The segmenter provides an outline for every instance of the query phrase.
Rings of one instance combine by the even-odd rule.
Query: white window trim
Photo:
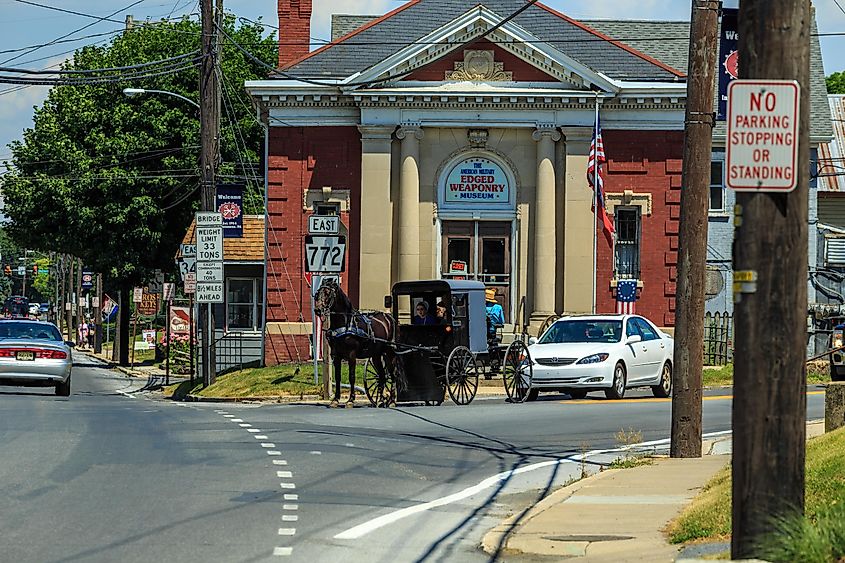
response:
[[[261,327],[256,325],[260,323],[262,308],[262,304],[259,300],[259,290],[258,283],[264,281],[260,278],[246,277],[226,277],[225,323],[225,332],[253,333],[260,332]],[[248,328],[230,327],[229,322],[230,322],[229,309],[230,305],[251,305],[253,309],[253,326]],[[233,281],[252,281],[253,290],[253,298],[251,303],[230,302],[229,297],[230,283]]]

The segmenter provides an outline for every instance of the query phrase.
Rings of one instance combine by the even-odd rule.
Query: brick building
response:
[[[334,17],[334,41],[309,54],[311,0],[279,0],[279,20],[286,39],[279,47],[280,74],[246,85],[267,125],[267,362],[301,357],[308,344],[311,317],[308,285],[303,275],[302,245],[310,213],[337,211],[348,229],[347,270],[341,283],[360,309],[379,309],[394,281],[469,276],[494,288],[512,323],[524,296],[527,313],[535,324],[554,312],[614,312],[617,280],[639,279],[638,311],[664,327],[674,325],[688,36],[664,22],[578,22],[537,2],[511,20],[506,18],[526,4],[521,0],[411,0],[380,18]],[[586,181],[588,154],[597,108],[601,118],[607,162],[605,173],[606,204],[619,234],[612,246],[599,233],[594,277],[592,192]]]

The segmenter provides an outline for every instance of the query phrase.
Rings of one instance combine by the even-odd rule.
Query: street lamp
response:
[[[152,93],[173,96],[189,103],[198,109],[201,109],[198,103],[180,94],[168,91],[151,89],[135,88],[124,88],[123,93],[128,97],[133,97],[137,95],[150,94]]]

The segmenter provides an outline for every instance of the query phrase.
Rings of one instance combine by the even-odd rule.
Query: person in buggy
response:
[[[503,308],[496,300],[496,290],[493,288],[486,288],[485,293],[487,328],[487,335],[488,349],[491,350],[490,359],[490,374],[498,372],[501,362],[498,353],[492,353],[493,350],[497,350],[502,338],[498,335],[498,329],[502,328],[505,323]],[[486,378],[490,378],[489,374]]]

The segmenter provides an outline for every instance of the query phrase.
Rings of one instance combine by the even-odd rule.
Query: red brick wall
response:
[[[494,61],[504,63],[504,71],[512,72],[514,81],[539,82],[559,82],[559,80],[529,64],[509,52],[502,49],[486,39],[482,39],[464,48],[459,49],[445,57],[426,66],[409,75],[408,80],[431,81],[444,81],[446,71],[451,71],[455,69],[454,62],[464,62],[464,50],[495,50]]]
[[[310,45],[310,34],[312,10],[312,0],[278,0],[279,29],[283,30],[279,35],[279,66],[284,67],[289,63],[303,57],[309,53]]]
[[[606,191],[618,193],[627,190],[652,194],[652,214],[642,216],[640,254],[642,287],[636,307],[637,313],[647,317],[659,326],[674,326],[675,306],[675,288],[677,272],[678,227],[680,212],[681,181],[683,146],[683,131],[628,131],[606,130],[602,133],[608,161],[605,177]],[[615,290],[610,288],[612,273],[612,250],[599,231],[598,244],[597,311],[603,313],[615,312]]]
[[[342,286],[355,304],[358,300],[359,282],[361,144],[357,127],[270,127],[268,169],[268,213],[267,322],[311,322],[309,288],[304,277],[303,250],[304,237],[307,233],[307,218],[312,212],[304,210],[304,191],[329,186],[336,190],[349,190],[349,211],[341,213],[341,220],[349,229],[347,241],[346,272],[342,276]],[[280,351],[292,350],[292,344],[282,342],[286,337],[274,335],[265,348],[265,355],[270,364],[287,359]],[[305,349],[307,354],[307,336]]]

